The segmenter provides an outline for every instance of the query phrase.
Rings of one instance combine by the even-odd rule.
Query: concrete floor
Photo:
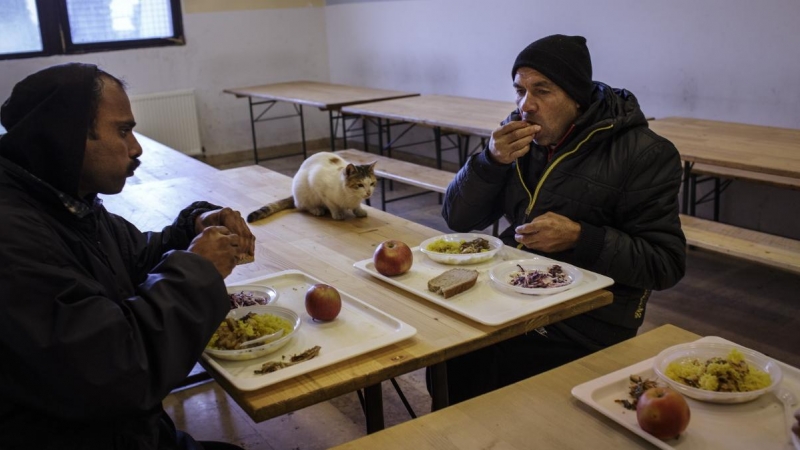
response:
[[[702,335],[718,335],[758,350],[800,368],[800,302],[797,294],[800,290],[800,275],[785,272],[703,251],[690,250],[686,277],[674,288],[653,294],[648,306],[643,332],[668,322]],[[324,403],[256,424],[213,382],[207,382],[171,394],[165,401],[165,407],[179,427],[199,439],[226,441],[254,450],[271,449],[298,449],[307,450],[328,448],[363,436],[365,432],[364,417],[356,394],[352,393]],[[390,212],[445,232],[449,231],[441,218],[437,195],[424,195],[388,205]],[[397,380],[417,415],[429,413],[430,401],[424,385],[424,370],[400,376]],[[390,383],[384,383],[384,403],[387,427],[411,419]],[[300,164],[301,158],[290,157],[263,162],[264,166],[291,176]],[[401,194],[411,189],[394,184]],[[378,192],[373,198],[380,199]]]

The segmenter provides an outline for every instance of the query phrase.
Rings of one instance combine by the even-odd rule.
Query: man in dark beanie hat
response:
[[[8,132],[0,140],[0,263],[0,361],[0,446],[4,449],[238,449],[230,444],[199,443],[176,428],[162,407],[162,400],[187,377],[230,307],[224,280],[242,253],[253,255],[254,239],[239,213],[204,202],[196,202],[181,212],[175,222],[161,231],[144,233],[122,218],[108,212],[96,194],[117,194],[138,166],[142,149],[132,132],[135,122],[122,82],[91,64],[67,64],[41,70],[18,83],[0,110],[0,120]]]
[[[486,149],[471,157],[448,188],[442,213],[450,229],[460,232],[484,229],[504,216],[511,225],[499,235],[509,245],[613,278],[614,303],[446,362],[450,399],[454,403],[540,373],[636,335],[652,291],[672,287],[684,276],[686,240],[680,226],[677,196],[681,180],[680,156],[672,143],[652,132],[633,94],[592,80],[591,60],[584,37],[555,35],[537,40],[520,52],[511,68],[517,108],[493,133]]]

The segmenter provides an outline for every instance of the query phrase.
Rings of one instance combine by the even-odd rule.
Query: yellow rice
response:
[[[713,358],[703,362],[697,359],[687,359],[671,362],[667,367],[665,373],[669,378],[683,384],[709,391],[736,392],[747,392],[765,388],[771,385],[771,378],[769,374],[746,362],[742,353],[734,348],[729,352],[727,359]],[[721,383],[728,381],[728,389],[721,389]],[[737,370],[735,365],[742,363],[743,370]]]
[[[284,329],[284,337],[293,331],[293,324],[287,320],[272,314],[253,314],[247,320],[241,319],[234,321],[235,327],[233,331],[242,342],[277,332],[280,328]],[[228,321],[224,321],[213,335],[206,347],[216,348],[215,345],[219,338],[220,331],[224,327],[223,333],[229,329]]]
[[[460,248],[462,244],[466,242],[465,240],[455,241],[447,241],[443,239],[438,239],[426,246],[426,250],[434,252],[449,254],[461,254]],[[485,249],[481,249],[480,252],[486,252],[490,250]]]

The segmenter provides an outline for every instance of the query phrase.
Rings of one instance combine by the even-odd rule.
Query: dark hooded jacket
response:
[[[548,162],[548,149],[532,144],[530,152],[510,165],[499,165],[489,159],[488,149],[473,156],[459,172],[447,191],[442,213],[449,227],[456,231],[483,229],[504,215],[511,225],[500,236],[507,245],[516,246],[514,228],[550,211],[567,217],[581,224],[581,234],[576,247],[568,251],[544,255],[611,277],[614,281],[614,303],[556,325],[566,333],[590,348],[596,349],[616,341],[641,325],[650,291],[669,288],[681,280],[685,270],[685,238],[680,227],[677,197],[681,179],[681,168],[679,154],[673,144],[651,131],[635,97],[630,92],[595,83],[592,103],[576,122],[574,128]]]
[[[20,82],[0,113],[7,134],[0,139],[0,362],[0,448],[75,449],[166,449],[194,447],[178,446],[175,428],[161,406],[162,400],[187,376],[230,306],[223,280],[211,261],[185,250],[194,236],[194,218],[201,213],[218,207],[199,201],[180,213],[174,224],[159,232],[143,233],[125,220],[108,212],[96,195],[76,199],[87,134],[92,115],[90,101],[97,67],[88,65],[72,64],[46,69]]]

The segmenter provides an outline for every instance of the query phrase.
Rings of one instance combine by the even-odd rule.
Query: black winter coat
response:
[[[201,201],[181,212],[175,223],[159,232],[143,233],[122,218],[109,213],[95,196],[75,199],[79,170],[75,172],[73,160],[82,161],[87,129],[80,103],[65,101],[64,97],[89,98],[93,65],[74,70],[75,81],[49,91],[42,104],[18,123],[13,115],[13,126],[0,141],[0,358],[0,449],[178,449],[176,430],[160,402],[188,375],[210,338],[230,308],[224,281],[210,260],[185,251],[195,234],[193,217],[216,206]],[[67,117],[58,109],[67,104],[75,106]],[[3,110],[14,112],[7,103]]]
[[[615,280],[613,304],[585,314],[573,323],[590,347],[601,347],[608,340],[613,341],[613,327],[636,329],[641,325],[650,291],[670,288],[681,279],[685,270],[685,238],[680,227],[677,198],[681,177],[681,166],[678,152],[670,142],[650,130],[634,96],[627,91],[614,89],[597,82],[592,104],[576,123],[573,131],[548,163],[547,150],[532,143],[529,153],[511,165],[500,165],[490,161],[487,149],[469,159],[448,188],[442,214],[451,229],[464,232],[484,228],[504,215],[512,225],[500,235],[507,245],[516,246],[514,228],[548,211],[563,215],[581,224],[582,230],[578,245],[570,251],[545,255],[610,277]]]

